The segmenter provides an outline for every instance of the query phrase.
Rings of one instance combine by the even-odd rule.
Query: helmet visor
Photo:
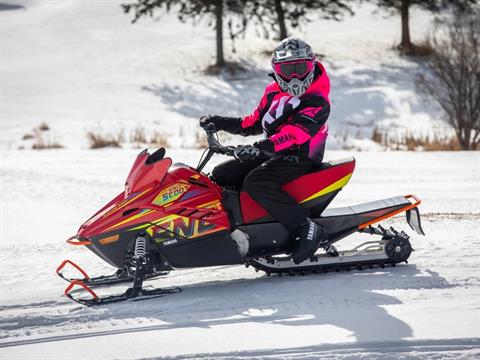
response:
[[[286,80],[290,80],[294,77],[301,79],[307,75],[313,70],[314,66],[314,61],[310,60],[299,60],[301,61],[286,62],[282,63],[274,64],[274,71],[279,75]]]

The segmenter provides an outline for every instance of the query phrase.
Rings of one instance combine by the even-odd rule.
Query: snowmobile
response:
[[[215,183],[202,170],[214,154],[233,156],[235,147],[220,145],[213,125],[206,129],[208,145],[196,168],[180,163],[172,164],[172,160],[165,156],[165,149],[161,148],[150,154],[146,149],[137,156],[126,180],[125,189],[84,223],[67,243],[76,246],[84,246],[118,270],[113,275],[90,277],[80,266],[69,260],[63,261],[55,272],[70,283],[63,293],[72,300],[88,306],[155,297],[180,292],[180,287],[148,289],[143,287],[144,280],[166,275],[176,269],[242,264],[269,274],[300,274],[391,266],[407,261],[413,249],[405,232],[381,226],[379,222],[405,212],[407,223],[417,233],[423,235],[418,207],[421,201],[414,195],[398,196],[347,207],[327,209],[328,205],[349,181],[355,168],[355,158],[324,162],[311,172],[284,185],[283,189],[310,211],[310,217],[327,230],[329,243],[335,251],[317,253],[300,264],[295,264],[290,257],[293,245],[290,234],[242,189],[222,187]],[[373,235],[376,239],[363,242],[348,251],[337,251],[332,244],[357,232]],[[133,284],[122,294],[101,297],[92,289],[97,286],[128,282]],[[64,275],[66,265],[75,268],[82,276],[70,279]],[[79,292],[86,293],[81,296],[75,296]]]

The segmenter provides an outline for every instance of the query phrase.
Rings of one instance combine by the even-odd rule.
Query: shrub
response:
[[[36,150],[53,149],[59,149],[63,148],[63,145],[62,145],[56,141],[51,139],[45,140],[43,136],[41,131],[39,129],[35,129],[35,134],[34,139],[35,139],[32,145],[32,149]]]
[[[432,151],[454,151],[461,150],[461,146],[458,140],[455,136],[434,134],[430,136],[415,136],[411,133],[407,133],[402,136],[389,136],[375,127],[372,137],[372,140],[377,143],[380,144],[386,148],[394,150],[404,150],[413,151],[417,150]]]
[[[149,144],[159,147],[163,147],[165,148],[169,147],[169,145],[168,138],[162,133],[157,132],[153,132],[150,138]]]
[[[38,129],[41,131],[49,131],[50,129],[49,125],[47,123],[43,122],[38,126]]]
[[[145,129],[142,127],[136,127],[131,134],[130,139],[131,142],[136,143],[147,143],[147,139],[145,133]]]
[[[434,50],[431,56],[427,57],[426,64],[431,74],[418,74],[416,82],[418,88],[427,98],[436,102],[442,110],[446,121],[453,127],[462,150],[476,150],[480,145],[480,22],[477,18],[459,17],[449,25],[445,37],[440,32],[430,40],[431,46]]]
[[[89,141],[91,149],[95,149],[109,147],[119,148],[124,140],[123,129],[115,135],[91,131],[87,131],[87,137]]]

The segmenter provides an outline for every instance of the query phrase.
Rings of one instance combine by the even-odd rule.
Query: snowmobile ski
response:
[[[148,241],[143,233],[136,238],[133,258],[135,261],[135,269],[133,275],[133,282],[132,287],[128,288],[123,294],[117,295],[112,295],[105,297],[100,297],[87,285],[82,281],[77,279],[70,282],[70,284],[65,290],[65,295],[69,298],[81,304],[89,306],[106,304],[129,300],[137,300],[146,299],[154,297],[160,297],[169,294],[181,292],[181,289],[177,287],[174,288],[143,289],[143,282],[146,278],[147,270],[151,261],[146,251]],[[82,288],[90,294],[92,298],[75,298],[71,292],[76,286]],[[84,272],[75,264],[70,262],[82,272]]]
[[[70,299],[78,303],[86,306],[103,305],[126,301],[137,301],[160,297],[170,294],[179,293],[182,291],[180,287],[168,288],[147,289],[141,288],[128,288],[123,294],[115,295],[111,295],[104,297],[100,297],[89,287],[79,280],[73,280],[65,290],[64,294]],[[81,288],[90,294],[91,298],[76,297],[71,293],[80,288]]]

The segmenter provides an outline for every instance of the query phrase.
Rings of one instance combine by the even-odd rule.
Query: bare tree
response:
[[[299,28],[303,25],[311,21],[314,15],[318,15],[325,19],[332,19],[338,21],[342,20],[345,14],[354,15],[352,8],[348,5],[354,0],[243,0],[245,7],[245,14],[249,22],[253,21],[255,26],[261,30],[265,38],[269,38],[272,32],[275,39],[280,40],[286,38],[289,34],[289,27],[294,28]]]
[[[415,6],[431,12],[436,15],[438,15],[442,12],[451,9],[460,12],[467,12],[478,3],[478,0],[406,0],[362,0],[367,2],[371,2],[375,4],[380,8],[389,10],[391,14],[399,14],[401,19],[401,41],[398,47],[400,51],[408,55],[412,54],[413,55],[417,54],[419,49],[412,43],[410,33],[410,11],[411,7]]]
[[[162,12],[176,11],[179,21],[186,22],[189,18],[195,23],[206,15],[208,18],[208,25],[214,27],[216,35],[216,61],[215,66],[222,69],[226,64],[224,54],[223,31],[225,19],[228,23],[232,40],[239,34],[245,30],[243,10],[245,0],[135,0],[131,3],[121,4],[125,13],[133,13],[134,17],[131,23],[134,23],[141,18],[148,16],[152,17],[155,12],[161,13]],[[237,30],[235,34],[233,32],[234,24]],[[233,24],[236,19],[240,20]]]
[[[480,23],[475,16],[468,18],[464,16],[458,18],[449,25],[445,35],[437,31],[436,35],[430,40],[431,45],[434,50],[432,55],[425,61],[430,73],[417,76],[416,82],[418,89],[425,95],[440,105],[447,121],[454,129],[459,142],[463,150],[474,150],[480,148]]]

